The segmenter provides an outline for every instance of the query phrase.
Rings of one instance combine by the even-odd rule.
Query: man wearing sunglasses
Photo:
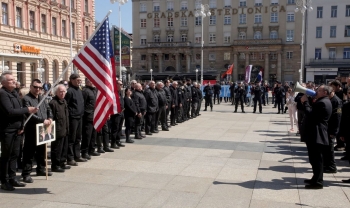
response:
[[[50,125],[53,117],[52,112],[47,102],[43,102],[40,107],[37,113],[33,114],[33,115],[28,122],[25,127],[25,137],[23,151],[23,168],[22,173],[23,181],[27,183],[33,183],[33,180],[30,176],[32,169],[32,159],[35,158],[37,166],[36,169],[37,176],[46,176],[45,169],[45,145],[41,145],[37,146],[36,141],[36,124],[42,123],[46,126]],[[23,101],[23,106],[32,107],[36,107],[42,99],[41,92],[42,88],[42,84],[40,80],[34,79],[31,84],[30,88],[30,92],[24,96]],[[49,177],[53,173],[49,172]],[[29,113],[26,115],[29,116]]]

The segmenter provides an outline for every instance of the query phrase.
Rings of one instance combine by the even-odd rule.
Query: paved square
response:
[[[339,160],[342,154],[336,153],[339,173],[335,174],[325,174],[325,186],[323,190],[305,190],[303,180],[312,176],[312,172],[307,156],[305,145],[299,142],[299,138],[289,132],[289,120],[288,115],[277,115],[271,104],[263,108],[263,114],[253,114],[251,106],[245,108],[246,114],[238,113],[233,113],[233,106],[227,103],[222,103],[214,106],[214,111],[201,112],[201,116],[171,128],[169,132],[161,132],[145,139],[137,141],[133,144],[126,144],[126,147],[111,153],[104,154],[63,173],[56,173],[46,181],[44,177],[33,176],[34,183],[24,188],[17,188],[15,192],[8,192],[0,191],[0,207],[33,207],[37,208],[60,207],[86,208],[97,207],[177,207],[181,208],[188,207],[212,208],[217,207],[266,207],[270,208],[291,207],[350,207],[350,185],[343,184],[340,180],[350,178],[350,168],[348,162]]]

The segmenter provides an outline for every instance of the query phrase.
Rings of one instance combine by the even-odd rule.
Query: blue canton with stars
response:
[[[107,60],[110,61],[110,58],[113,57],[113,51],[112,42],[110,38],[109,19],[110,18],[106,18],[106,19],[103,23],[90,42],[93,47]]]

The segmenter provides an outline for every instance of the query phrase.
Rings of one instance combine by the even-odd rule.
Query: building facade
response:
[[[74,57],[94,30],[95,18],[95,0],[0,0],[1,9],[0,14],[1,19],[0,24],[0,65],[2,70],[8,69],[12,71],[17,80],[28,87],[32,79],[37,78],[52,83],[58,79],[64,69],[67,67],[71,60],[71,53]],[[69,70],[62,78],[67,79],[73,70]],[[70,31],[72,31],[72,54],[70,47]],[[43,68],[45,72],[41,73],[36,72],[38,68]],[[70,21],[69,11],[70,6],[72,13]]]
[[[314,10],[312,12],[308,12],[307,16],[306,51],[306,60],[305,64],[306,70],[306,81],[313,81],[317,83],[325,83],[338,77],[344,82],[346,77],[349,77],[350,73],[350,1],[346,0],[326,1],[328,0],[318,0],[312,2]]]
[[[252,79],[263,69],[264,79],[270,82],[276,80],[295,81],[299,79],[301,30],[302,17],[300,13],[295,13],[295,0],[204,0],[200,1],[190,0],[168,0],[164,1],[156,0],[133,0],[133,71],[140,75],[149,75],[149,70],[153,68],[153,74],[157,76],[195,75],[196,69],[201,69],[201,41],[204,41],[203,54],[204,65],[203,63],[204,80],[214,76],[218,80],[221,74],[226,71],[228,65],[234,64],[233,80],[244,80],[246,65],[253,65]],[[209,5],[211,15],[203,19],[202,25],[202,17],[196,17],[196,8],[200,8],[200,3]],[[203,39],[201,31],[203,26]]]

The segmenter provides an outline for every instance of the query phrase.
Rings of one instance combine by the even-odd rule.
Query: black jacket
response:
[[[350,123],[350,102],[347,102],[346,104],[345,102],[342,108],[341,120],[340,125],[339,131],[338,135],[341,137],[345,137],[347,140],[347,142],[349,138],[350,140],[350,133],[349,129]]]
[[[141,91],[135,90],[135,93],[133,95],[133,100],[136,107],[138,113],[143,113],[147,111],[147,103],[146,99],[144,95]]]
[[[89,121],[93,121],[94,111],[97,94],[97,90],[95,87],[91,87],[87,86],[82,90],[84,101],[84,119],[86,119]]]
[[[328,132],[328,122],[331,116],[332,112],[332,105],[328,97],[324,97],[316,100],[316,102],[312,104],[312,108],[311,106],[309,102],[309,101],[304,102],[305,120],[305,129],[307,130],[305,133],[306,137],[306,142],[310,144],[316,144],[329,145]]]
[[[65,99],[67,102],[69,112],[69,116],[73,118],[79,118],[83,116],[84,112],[84,100],[82,92],[79,87],[72,86],[68,88],[67,93],[65,97]]]
[[[178,96],[177,89],[172,86],[168,87],[170,88],[171,95],[172,97],[172,101],[171,105],[173,105],[178,106],[179,104],[178,100]]]
[[[177,100],[179,105],[182,104],[183,104],[184,100],[184,98],[183,91],[181,87],[178,87],[177,90]]]
[[[173,102],[171,101],[173,101],[171,93],[170,88],[166,86],[164,86],[163,90],[165,91],[167,102],[168,104],[172,104]]]
[[[234,91],[235,95],[235,99],[244,99],[246,93],[245,92],[244,86],[243,88],[242,86],[240,87],[238,86]]]
[[[198,97],[200,96],[198,91],[196,87],[192,86],[191,93],[192,91],[192,98],[191,96],[192,102],[193,103],[198,103],[200,98]]]
[[[147,105],[147,112],[152,113],[153,113],[157,112],[159,108],[158,107],[158,99],[156,89],[153,89],[149,88],[145,90],[144,94],[146,99]]]
[[[305,94],[300,92],[299,92],[295,98],[294,100],[297,104],[297,108],[298,110],[302,110],[303,112],[304,109],[303,104],[301,102],[301,97]]]
[[[69,118],[68,107],[65,99],[61,100],[59,100],[56,96],[50,101],[49,105],[51,110],[52,110],[53,120],[55,121],[56,131],[56,137],[58,138],[62,138],[68,136],[69,132]]]
[[[168,105],[166,95],[165,90],[161,89],[160,90],[156,89],[158,101],[158,106],[161,107],[166,106]]]
[[[205,97],[210,97],[213,95],[211,93],[213,92],[213,88],[211,86],[207,85],[206,87],[205,85],[203,92],[205,93]]]
[[[33,114],[33,115],[30,119],[26,125],[26,127],[28,127],[32,128],[36,126],[36,124],[42,123],[47,119],[53,118],[53,117],[51,109],[46,101],[44,101],[39,107],[39,109],[37,113]],[[36,107],[41,100],[42,100],[42,96],[40,94],[37,98],[29,92],[28,94],[23,97],[23,106],[26,107]],[[29,116],[29,113],[26,115]]]
[[[220,93],[221,89],[221,85],[217,84],[216,83],[213,87],[214,89],[214,93]]]
[[[254,99],[256,99],[256,100],[261,98],[262,94],[262,90],[260,85],[256,85],[256,86],[251,89],[253,90],[251,90],[254,95]]]
[[[282,87],[276,87],[274,90],[276,100],[281,101],[285,98],[286,92],[284,88],[285,87],[280,86]]]
[[[0,117],[1,115],[0,122],[0,131],[5,132],[11,132],[16,131],[23,128],[24,116],[25,114],[29,112],[28,108],[27,107],[23,108],[22,105],[21,101],[19,99],[17,92],[14,90],[11,92],[6,89],[7,88],[2,87],[0,90]]]
[[[126,117],[135,117],[136,113],[138,113],[136,106],[134,103],[134,101],[132,99],[125,96],[124,99],[124,108],[125,106],[124,115]]]
[[[336,136],[338,134],[340,123],[342,112],[342,101],[335,95],[330,99],[332,106],[332,114],[329,120],[328,124],[328,134]]]

